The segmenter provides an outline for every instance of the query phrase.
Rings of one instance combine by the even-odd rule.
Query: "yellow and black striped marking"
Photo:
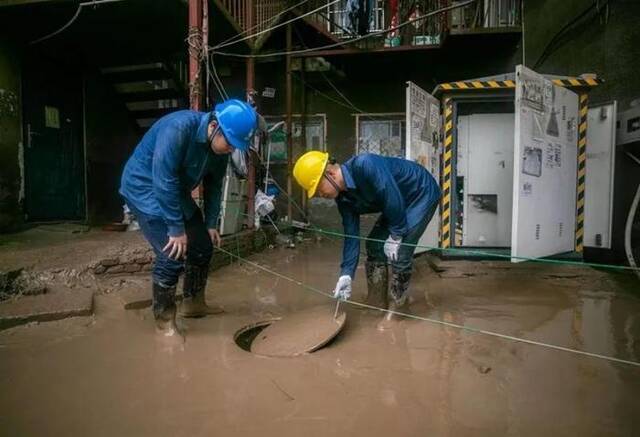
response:
[[[603,82],[602,79],[596,78],[585,78],[587,79],[578,78],[572,77],[574,78],[557,79],[553,79],[552,82],[556,85],[566,87],[591,87],[596,86]]]
[[[453,156],[452,152],[453,144],[453,100],[449,97],[444,99],[444,154],[443,177],[442,216],[441,248],[447,248],[451,247],[451,240],[452,236],[451,229],[451,223],[452,173]]]
[[[491,89],[511,89],[515,88],[515,80],[504,80],[502,81],[497,80],[493,81],[462,81],[446,83],[442,83],[437,87],[436,92],[439,90],[449,91],[454,90],[466,90]],[[554,79],[551,81],[556,85],[566,87],[591,87],[596,86],[603,82],[602,79],[596,78],[586,78],[586,79],[571,77],[572,78]]]
[[[588,112],[588,97],[586,93],[582,93],[579,98],[579,116],[577,166],[577,192],[576,215],[576,252],[583,252],[584,222],[585,190],[586,164],[587,120]]]
[[[446,83],[440,84],[440,87],[444,90],[462,90],[487,89],[515,88],[515,81],[511,80],[506,80],[504,81],[465,81]]]

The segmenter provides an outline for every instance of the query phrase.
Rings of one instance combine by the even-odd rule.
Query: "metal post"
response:
[[[301,135],[301,144],[302,153],[306,153],[307,149],[306,124],[306,88],[305,84],[306,76],[305,72],[306,68],[306,58],[299,58],[301,62],[301,70],[300,72],[302,85],[301,90],[301,111],[300,115]],[[308,216],[308,206],[307,197],[303,191],[301,194],[301,199],[302,207],[306,216]]]
[[[189,101],[190,109],[198,111],[201,109],[202,101],[202,80],[200,72],[201,68],[202,42],[203,11],[202,0],[188,0],[188,37],[187,42],[188,46],[189,68],[188,72],[189,76]],[[192,197],[198,205],[201,205],[203,196],[203,188],[201,183],[191,193]]]
[[[248,182],[247,186],[248,210],[248,228],[253,230],[255,219],[255,193],[256,189],[255,172],[255,165],[254,167],[255,158],[251,150],[248,151]],[[246,78],[247,100],[252,100],[251,94],[254,92],[255,84],[255,62],[254,58],[247,58],[246,65]],[[254,4],[253,0],[247,0],[246,17],[246,29],[252,29],[253,25],[254,11]],[[249,40],[249,41],[252,46],[253,39]]]
[[[189,58],[189,96],[190,108],[194,110],[200,110],[201,106],[201,102],[202,92],[201,93],[202,84],[200,72],[201,41],[202,23],[202,0],[189,0],[188,6],[189,8],[188,52]]]
[[[200,82],[202,87],[203,85],[204,97],[201,101],[205,108],[205,111],[209,110],[210,103],[209,100],[209,64],[208,66],[209,58],[204,54],[208,53],[209,33],[209,15],[208,0],[203,0],[202,5],[202,11],[203,15],[202,20],[202,40],[203,54],[205,61],[207,64],[204,70],[205,72],[205,80]]]
[[[292,84],[292,73],[291,69],[292,65],[292,58],[290,53],[292,49],[292,29],[291,24],[288,24],[286,30],[286,49],[288,53],[286,56],[286,110],[287,144],[287,183],[288,205],[287,213],[289,220],[293,220],[292,189],[293,157],[292,129],[293,131],[292,110],[293,97]]]

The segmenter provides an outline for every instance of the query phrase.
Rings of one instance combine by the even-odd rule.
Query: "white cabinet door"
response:
[[[578,129],[578,95],[566,88],[554,85],[550,80],[522,66],[516,68],[516,80],[513,209],[511,254],[514,262],[523,261],[517,257],[538,258],[575,250],[576,194],[577,145]]]
[[[613,202],[613,184],[615,160],[615,147],[617,108],[616,102],[590,108],[588,112],[587,133],[587,147],[585,191],[584,245],[588,247],[605,248],[611,249],[611,234]]]
[[[407,81],[406,96],[406,147],[405,158],[416,162],[423,166],[439,181],[440,155],[440,148],[439,136],[440,128],[440,116],[439,101],[434,97],[413,83]],[[438,233],[439,225],[439,206],[434,216],[418,243],[419,246],[437,247],[439,239]],[[426,248],[418,247],[415,253],[426,252]]]

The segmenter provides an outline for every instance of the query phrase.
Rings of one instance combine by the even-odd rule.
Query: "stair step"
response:
[[[132,64],[126,65],[119,65],[107,67],[101,67],[100,70],[103,74],[107,74],[119,72],[130,71],[134,71],[146,69],[151,69],[164,68],[164,64],[160,62],[154,62],[156,63],[151,63],[131,65]]]
[[[139,69],[128,71],[120,71],[108,73],[105,73],[104,76],[113,83],[119,83],[138,82],[152,80],[172,79],[172,75],[170,72],[162,68],[145,68],[143,69]]]
[[[134,92],[122,93],[119,95],[127,102],[135,102],[150,101],[172,99],[179,99],[186,98],[185,92],[174,88],[164,88],[155,90]]]
[[[169,108],[159,108],[140,110],[130,111],[132,115],[135,119],[150,119],[159,118],[169,113],[174,112],[184,108],[176,107]]]

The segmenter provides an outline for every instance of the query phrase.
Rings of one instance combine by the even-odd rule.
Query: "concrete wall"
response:
[[[23,220],[20,208],[20,200],[21,179],[20,162],[22,134],[21,121],[20,93],[21,89],[19,55],[17,51],[5,41],[0,39],[0,232],[12,230]]]
[[[626,110],[633,99],[640,98],[640,81],[636,78],[640,67],[640,27],[637,22],[640,15],[640,2],[633,0],[610,1],[608,8],[603,8],[600,14],[593,10],[554,46],[555,50],[544,60],[540,59],[546,47],[560,29],[593,4],[592,0],[569,0],[561,2],[549,0],[534,2],[526,2],[524,16],[526,64],[542,73],[566,75],[577,75],[583,73],[596,73],[607,82],[590,92],[590,105],[615,100],[619,101],[619,110]],[[640,167],[629,159],[622,151],[618,151],[616,158],[616,169],[613,226],[613,251],[587,251],[588,257],[603,261],[621,261],[624,257],[624,226],[630,204],[640,179]]]

